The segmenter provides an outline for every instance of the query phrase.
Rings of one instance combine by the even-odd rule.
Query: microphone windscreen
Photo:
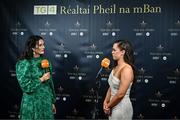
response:
[[[41,61],[41,67],[44,68],[49,68],[49,61],[46,59],[45,59]]]
[[[110,64],[110,60],[108,58],[104,58],[101,62],[101,66],[105,68],[108,68]]]

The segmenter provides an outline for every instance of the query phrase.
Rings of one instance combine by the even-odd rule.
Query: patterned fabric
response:
[[[44,58],[42,57],[38,57],[40,58],[33,58],[30,60],[26,60],[26,59],[18,61],[16,65],[16,71],[17,79],[22,90],[23,91],[23,95],[21,103],[20,115],[20,119],[45,119],[54,119],[54,117],[52,109],[52,104],[55,103],[55,96],[54,87],[52,79],[52,75],[51,73],[51,78],[47,81],[42,83],[40,80],[40,77],[45,73],[45,69],[42,69],[41,66],[41,62]],[[52,67],[50,63],[50,71],[52,74]]]
[[[131,84],[128,89],[125,95],[121,101],[115,106],[112,108],[112,112],[110,117],[109,115],[109,120],[132,120],[133,114],[133,110],[129,95],[130,95],[130,91],[132,83]],[[108,82],[110,86],[111,90],[111,98],[109,99],[113,99],[112,98],[117,92],[119,88],[120,86],[121,88],[120,81],[117,77],[113,75],[113,69],[109,77]]]

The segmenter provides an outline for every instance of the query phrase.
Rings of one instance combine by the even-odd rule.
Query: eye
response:
[[[39,44],[39,47],[44,46],[43,42],[42,44]]]

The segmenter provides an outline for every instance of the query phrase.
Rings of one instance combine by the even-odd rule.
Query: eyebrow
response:
[[[114,48],[112,48],[112,50],[117,50]]]

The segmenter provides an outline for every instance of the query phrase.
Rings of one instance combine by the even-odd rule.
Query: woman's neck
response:
[[[40,57],[40,55],[38,54],[34,54],[33,57],[36,58]]]
[[[125,64],[125,61],[123,59],[119,59],[117,62],[117,66],[121,66]]]

